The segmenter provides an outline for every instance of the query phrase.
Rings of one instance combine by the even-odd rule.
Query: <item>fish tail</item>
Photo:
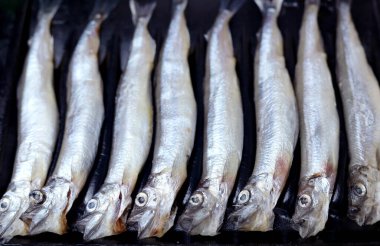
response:
[[[155,9],[156,5],[156,1],[152,0],[138,1],[140,0],[130,0],[130,7],[132,14],[133,21],[135,25],[136,25],[139,19],[143,19],[147,21],[148,23]]]
[[[219,7],[221,11],[226,9],[230,11],[234,14],[240,9],[243,4],[244,4],[245,0],[221,0],[220,3],[220,7]]]
[[[318,5],[319,7],[320,3],[320,0],[306,0],[305,3],[305,5]]]
[[[277,15],[280,13],[283,0],[254,0],[257,5],[261,11],[261,12],[265,12],[269,10],[267,9],[275,9],[276,15]]]
[[[43,18],[47,18],[50,20],[53,18],[59,8],[60,4],[61,4],[62,0],[39,0],[40,9],[39,10],[38,17],[39,19]]]
[[[96,0],[94,4],[94,6],[92,12],[90,16],[90,19],[100,20],[102,21],[106,19],[110,13],[116,6],[119,2],[119,0],[111,0],[107,1],[101,0]]]
[[[180,11],[184,11],[186,9],[188,2],[188,0],[173,0],[172,3],[173,9],[180,10]]]

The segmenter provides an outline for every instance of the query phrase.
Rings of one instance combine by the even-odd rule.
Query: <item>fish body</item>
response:
[[[235,60],[231,34],[229,28],[229,21],[240,6],[233,6],[236,7],[232,10],[222,7],[209,33],[206,60],[206,68],[204,96],[205,120],[203,166],[202,177],[197,189],[192,194],[184,212],[180,217],[178,221],[178,229],[194,235],[216,235],[223,221],[228,199],[235,181],[242,154],[243,142],[243,117],[242,104],[239,83],[235,68],[236,60]]]
[[[54,149],[58,131],[58,109],[53,86],[53,37],[51,36],[50,29],[51,22],[60,4],[60,1],[40,1],[40,7],[37,24],[35,31],[29,42],[29,50],[26,58],[22,75],[19,82],[17,95],[18,107],[18,143],[11,181],[6,192],[0,202],[0,236],[4,241],[8,241],[14,236],[28,234],[28,227],[20,218],[23,213],[27,210],[29,203],[29,192],[34,189],[39,189],[44,185]]]
[[[135,29],[128,60],[126,67],[122,75],[117,92],[112,151],[107,175],[103,184],[99,191],[86,203],[86,211],[82,218],[78,221],[77,226],[84,235],[85,240],[90,240],[107,236],[118,234],[125,230],[126,217],[131,206],[131,194],[135,186],[138,175],[147,158],[151,146],[153,129],[153,113],[151,79],[151,72],[153,68],[156,46],[154,41],[148,31],[147,26],[155,6],[155,1],[146,6],[139,6],[135,0],[130,1],[135,21]]]
[[[348,141],[350,157],[348,185],[349,187],[348,192],[349,202],[348,216],[360,225],[369,224],[373,224],[380,220],[380,174],[379,170],[380,164],[380,91],[378,82],[370,66],[367,61],[365,53],[352,20],[350,9],[350,1],[346,0],[341,0],[337,2],[337,10],[338,14],[337,23],[337,37],[336,41],[337,55],[337,72],[340,91],[343,103],[346,129],[348,137]]]
[[[187,176],[187,163],[193,149],[196,125],[196,104],[192,86],[188,61],[188,55],[190,44],[190,38],[185,19],[184,13],[188,0],[173,0],[172,18],[170,23],[168,32],[161,51],[155,75],[156,122],[157,122],[152,169],[146,185],[136,197],[133,209],[128,220],[130,227],[138,231],[139,238],[154,237],[160,237],[172,227],[176,213],[175,198]]]
[[[300,114],[301,144],[301,170],[298,195],[293,221],[302,238],[305,237],[313,236],[324,229],[328,216],[329,206],[332,195],[337,174],[339,150],[339,119],[336,107],[336,102],[332,80],[324,50],[322,38],[319,30],[318,23],[319,0],[309,0],[305,2],[305,6],[302,25],[300,33],[300,41],[298,51],[298,60],[296,68],[296,90]]]
[[[262,1],[257,1],[263,13],[263,22],[259,37],[259,42],[256,50],[255,61],[254,94],[256,113],[256,120],[257,142],[255,163],[253,173],[244,189],[240,191],[235,202],[235,210],[229,217],[229,221],[235,229],[246,231],[267,231],[272,229],[274,220],[273,210],[286,182],[293,158],[293,153],[297,142],[299,129],[297,105],[293,87],[285,63],[281,33],[277,25],[277,16],[281,9],[282,1]]]
[[[105,16],[97,14],[89,23],[81,36],[72,56],[69,68],[67,83],[67,109],[65,123],[64,137],[58,160],[55,169],[45,185],[42,189],[32,191],[30,195],[31,200],[29,208],[23,216],[23,220],[29,224],[32,235],[44,232],[51,232],[59,234],[64,234],[67,230],[67,226],[66,215],[83,187],[93,164],[96,153],[101,128],[104,116],[103,93],[103,87],[98,65],[99,34],[98,34],[100,26]]]

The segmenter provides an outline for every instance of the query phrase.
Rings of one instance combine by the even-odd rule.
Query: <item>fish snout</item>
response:
[[[181,219],[178,223],[176,227],[177,230],[182,231],[188,233],[190,233],[193,227],[193,220],[192,218],[188,216],[185,216],[181,218]]]

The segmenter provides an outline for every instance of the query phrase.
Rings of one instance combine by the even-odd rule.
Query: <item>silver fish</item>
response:
[[[121,233],[126,230],[125,224],[131,205],[131,194],[135,186],[138,175],[146,160],[151,146],[153,129],[153,113],[151,81],[151,72],[153,68],[156,46],[148,31],[147,26],[156,5],[155,1],[142,7],[136,0],[131,0],[130,3],[135,25],[135,29],[130,50],[129,58],[118,88],[116,102],[116,110],[111,157],[107,176],[100,190],[87,202],[85,214],[77,224],[78,228],[84,235],[85,241]]]
[[[190,44],[190,38],[185,19],[184,13],[188,0],[173,0],[173,12],[167,36],[162,48],[155,76],[155,84],[157,121],[157,128],[154,149],[154,155],[151,173],[145,186],[141,192],[137,194],[129,220],[130,226],[137,229],[140,238],[153,237],[160,237],[172,227],[176,212],[176,206],[173,205],[178,192],[187,176],[187,163],[193,149],[196,125],[196,105],[191,80],[188,60],[188,55]]]
[[[99,72],[98,63],[99,36],[98,32],[101,24],[106,16],[101,15],[97,15],[88,24],[77,45],[71,59],[68,76],[67,85],[67,108],[64,137],[58,160],[54,171],[43,188],[31,192],[30,197],[31,202],[27,211],[23,216],[23,220],[29,224],[32,235],[44,232],[51,232],[59,234],[65,233],[67,229],[66,215],[70,209],[74,201],[83,187],[90,171],[96,154],[99,137],[104,115],[103,95],[102,80]]]
[[[194,235],[216,235],[223,221],[228,199],[235,181],[242,154],[243,144],[243,117],[241,97],[238,78],[235,69],[236,60],[235,59],[231,35],[228,24],[234,14],[240,6],[234,6],[233,10],[228,9],[222,5],[219,13],[209,33],[206,60],[205,90],[205,123],[203,165],[203,172],[202,177],[197,189],[190,198],[185,211],[178,220],[178,229],[185,231]]]
[[[337,4],[338,13],[337,36],[336,44],[337,50],[337,71],[339,86],[344,108],[345,121],[347,132],[350,157],[349,170],[349,205],[348,216],[360,225],[367,224],[373,224],[380,220],[380,174],[379,170],[380,164],[380,92],[379,85],[371,68],[367,61],[366,56],[353,23],[350,11],[350,1],[346,0],[340,0]]]
[[[255,0],[263,13],[263,24],[260,32],[258,45],[256,49],[255,62],[254,94],[256,113],[257,146],[254,170],[247,184],[237,197],[235,203],[235,210],[229,217],[229,221],[236,229],[246,231],[267,231],[272,229],[274,220],[273,210],[285,185],[292,162],[294,150],[297,142],[299,130],[297,105],[293,87],[285,63],[283,51],[283,43],[280,31],[277,25],[277,17],[281,9],[282,0],[271,1],[265,0]]]
[[[339,145],[339,119],[336,107],[336,103],[332,80],[324,50],[322,38],[319,30],[318,23],[319,0],[306,0],[302,25],[300,33],[300,41],[298,51],[298,62],[296,68],[296,90],[300,114],[301,138],[301,170],[298,195],[295,211],[292,219],[302,238],[316,235],[319,232],[323,230],[327,221],[329,206],[333,191],[338,167]]]
[[[28,227],[20,218],[23,213],[27,210],[29,203],[29,192],[33,189],[38,189],[42,187],[45,182],[54,149],[58,131],[58,110],[53,85],[53,37],[51,36],[50,29],[51,22],[60,4],[60,0],[52,1],[40,1],[40,8],[37,25],[34,33],[29,42],[30,47],[26,59],[22,75],[18,87],[18,143],[12,178],[7,191],[0,201],[0,237],[5,241],[10,240],[13,236],[20,235],[26,235],[28,232]]]

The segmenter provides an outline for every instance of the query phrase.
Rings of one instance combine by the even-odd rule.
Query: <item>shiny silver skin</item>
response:
[[[338,1],[337,6],[338,11],[337,38],[336,42],[337,52],[337,72],[340,91],[343,103],[346,128],[348,139],[350,158],[348,187],[349,185],[349,205],[348,216],[360,225],[369,224],[373,224],[380,220],[380,174],[379,170],[380,162],[380,92],[379,85],[371,68],[367,61],[366,56],[353,23],[350,11],[350,5],[349,1]]]
[[[256,113],[256,120],[257,142],[255,163],[253,172],[246,186],[241,190],[234,203],[235,210],[228,219],[235,229],[246,231],[265,231],[272,230],[274,219],[273,210],[286,182],[293,158],[293,153],[297,142],[299,129],[297,105],[293,87],[285,63],[282,37],[277,24],[277,16],[281,9],[282,1],[270,2],[259,1],[263,14],[263,24],[259,36],[259,42],[256,49],[255,62],[254,94]]]
[[[27,210],[29,203],[29,192],[33,189],[38,189],[42,187],[45,182],[55,145],[58,129],[58,110],[53,85],[53,37],[51,36],[50,29],[51,22],[59,6],[59,2],[55,2],[55,6],[45,6],[41,3],[37,25],[34,33],[29,42],[29,50],[24,65],[23,73],[19,82],[17,94],[18,106],[18,143],[11,181],[6,192],[0,201],[0,236],[3,241],[9,241],[14,235],[28,235],[28,227],[20,218],[22,214]]]
[[[236,60],[235,60],[231,35],[229,28],[229,22],[234,13],[226,9],[222,9],[219,13],[209,33],[209,37],[206,58],[206,68],[204,97],[205,117],[204,145],[203,162],[203,170],[202,177],[197,189],[191,196],[184,212],[180,217],[178,221],[178,229],[185,231],[193,235],[216,235],[223,221],[228,199],[235,181],[242,154],[243,142],[243,117],[242,104],[239,83],[235,69]]]
[[[117,92],[116,103],[116,113],[115,118],[112,149],[108,172],[103,185],[97,193],[87,203],[85,213],[82,218],[78,221],[77,226],[84,235],[84,240],[89,240],[118,234],[126,230],[125,223],[132,203],[131,194],[135,186],[139,172],[143,166],[149,153],[152,141],[153,125],[153,112],[151,80],[151,72],[153,68],[156,47],[155,42],[150,35],[147,28],[151,15],[155,7],[155,3],[143,8],[149,10],[146,14],[138,12],[139,8],[136,9],[136,1],[131,1],[132,12],[136,21],[134,34],[131,45],[130,52],[127,64],[121,78]]]
[[[49,178],[46,185],[42,189],[32,191],[30,195],[31,201],[28,209],[22,218],[29,224],[32,235],[44,232],[51,232],[59,234],[65,233],[67,229],[66,215],[70,209],[74,201],[83,187],[93,164],[97,149],[100,132],[104,116],[103,93],[102,80],[99,72],[97,55],[99,46],[99,38],[98,31],[105,16],[97,15],[90,22],[81,36],[73,54],[69,69],[67,84],[67,108],[64,137],[58,160],[54,172]]]
[[[298,195],[293,220],[295,227],[303,238],[313,236],[324,229],[328,216],[329,206],[333,191],[337,173],[339,152],[339,136],[340,128],[333,85],[331,75],[328,67],[326,55],[324,51],[323,42],[318,25],[318,21],[319,1],[313,0],[309,0],[305,2],[302,26],[300,32],[300,40],[298,50],[298,60],[296,68],[296,89],[299,109],[300,113],[301,143],[301,170]]]
[[[154,237],[160,237],[172,227],[176,213],[174,202],[178,192],[187,176],[187,163],[193,149],[196,125],[196,105],[191,80],[188,59],[188,55],[190,44],[190,38],[185,19],[184,12],[187,4],[187,0],[173,0],[173,10],[168,32],[162,48],[155,76],[155,91],[157,124],[152,169],[146,185],[136,197],[133,209],[128,220],[129,225],[138,231],[139,238]]]

